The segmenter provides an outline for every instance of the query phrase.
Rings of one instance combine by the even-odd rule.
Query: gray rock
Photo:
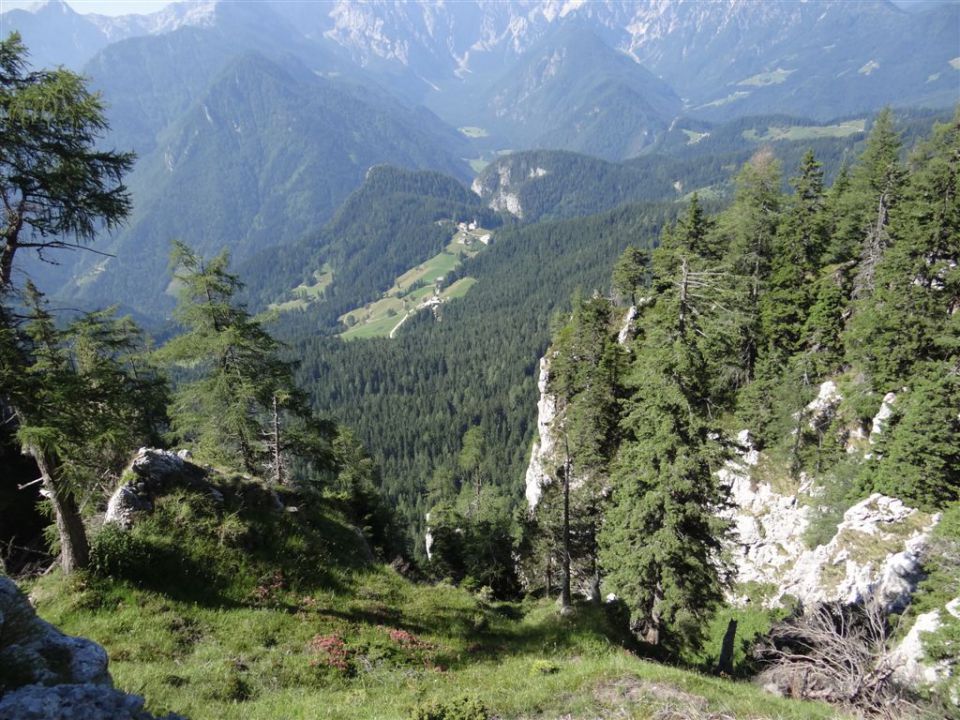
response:
[[[109,687],[91,684],[67,684],[51,687],[40,685],[29,685],[9,693],[0,698],[0,716],[6,720],[154,720],[155,716],[143,710],[144,700],[141,696],[127,694]],[[158,720],[185,720],[182,716],[170,714]]]
[[[144,698],[115,690],[108,669],[108,657],[104,648],[88,639],[68,636],[38,617],[27,598],[11,579],[0,575],[0,717],[4,720],[154,720],[154,716],[143,710]],[[186,720],[173,714],[165,716],[164,720]]]
[[[92,641],[82,638],[66,636],[53,626],[37,617],[28,600],[10,578],[0,576],[0,665],[14,676],[19,684],[41,683],[48,685],[62,683],[87,683],[110,686],[111,681],[108,671],[108,657],[104,649]]]
[[[128,529],[134,524],[137,514],[153,509],[153,498],[176,486],[207,490],[219,508],[224,502],[223,495],[206,481],[207,470],[188,461],[189,452],[182,450],[178,453],[155,448],[140,448],[124,475],[133,478],[116,489],[109,500],[104,522],[117,524]]]

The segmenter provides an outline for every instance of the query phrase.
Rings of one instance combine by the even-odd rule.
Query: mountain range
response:
[[[375,164],[439,171],[462,181],[508,151],[545,149],[571,151],[614,162],[666,152],[687,157],[707,155],[693,144],[733,119],[775,113],[804,116],[819,125],[832,118],[861,119],[884,104],[946,108],[960,99],[960,3],[932,3],[909,13],[884,0],[777,2],[650,0],[639,2],[556,0],[391,3],[175,2],[156,14],[113,17],[77,14],[62,0],[50,0],[31,11],[13,10],[0,15],[4,31],[20,30],[37,67],[61,64],[82,71],[106,100],[111,129],[105,144],[138,153],[139,160],[128,180],[136,210],[126,227],[97,246],[116,258],[78,254],[60,266],[30,265],[42,286],[90,304],[118,301],[140,312],[162,316],[169,308],[164,269],[169,240],[180,236],[207,254],[227,247],[241,262],[270,247],[285,246],[317,233]],[[660,186],[639,196],[664,197]],[[638,198],[622,188],[610,197]]]

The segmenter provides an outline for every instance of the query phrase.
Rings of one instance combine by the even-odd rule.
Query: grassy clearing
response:
[[[315,302],[321,299],[326,288],[333,282],[334,273],[328,262],[321,269],[314,272],[315,283],[309,284],[301,284],[290,291],[292,299],[277,303],[270,304],[268,309],[280,312],[286,312],[296,310],[305,309],[311,302]]]
[[[737,91],[725,97],[702,105],[695,109],[700,109],[712,107],[718,107],[732,103],[745,97],[749,96],[750,92],[748,91]]]
[[[446,300],[458,298],[465,296],[477,281],[477,278],[466,277],[458,280],[441,292],[441,298]]]
[[[757,74],[738,83],[741,86],[747,86],[762,87],[784,83],[795,70],[786,70],[778,67],[776,70]]]
[[[490,160],[483,157],[478,157],[476,158],[465,158],[474,173],[479,174],[490,164]]]
[[[710,133],[708,132],[699,132],[686,129],[682,129],[683,133],[688,137],[687,145],[695,145],[705,138],[709,137]]]
[[[466,126],[458,128],[460,133],[469,138],[484,138],[490,136],[487,130],[481,127],[473,126]]]
[[[560,618],[553,603],[509,604],[485,603],[464,591],[447,586],[414,586],[388,570],[373,569],[342,577],[339,590],[320,589],[275,607],[213,606],[178,601],[162,594],[107,581],[44,579],[32,589],[42,615],[72,633],[82,633],[104,644],[111,656],[111,669],[118,687],[144,695],[153,712],[178,711],[194,719],[234,720],[407,718],[420,704],[465,695],[476,698],[500,718],[664,717],[667,711],[684,712],[683,718],[725,713],[734,717],[815,719],[836,717],[833,711],[823,706],[790,702],[766,695],[752,686],[640,660],[618,646],[603,609],[582,606],[574,618]]]
[[[756,129],[745,130],[742,137],[753,142],[774,142],[783,140],[796,141],[812,140],[823,138],[841,138],[865,132],[866,119],[857,119],[827,126],[769,126],[764,133],[758,133]]]
[[[340,335],[345,339],[357,339],[377,337],[388,337],[406,315],[417,311],[424,301],[435,294],[443,279],[461,263],[463,258],[474,257],[487,246],[480,239],[491,235],[491,231],[481,228],[471,229],[457,228],[450,243],[438,254],[396,278],[393,285],[379,300],[347,312],[338,319],[349,328]],[[469,278],[463,278],[447,288],[440,289],[439,297],[443,301],[464,296],[476,280]]]

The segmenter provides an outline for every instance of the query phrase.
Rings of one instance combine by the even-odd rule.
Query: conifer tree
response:
[[[27,51],[17,32],[0,41],[0,173],[0,294],[12,288],[15,257],[19,250],[34,250],[43,258],[49,250],[74,247],[92,240],[101,226],[109,229],[121,223],[131,210],[130,197],[121,179],[133,164],[134,154],[106,151],[98,146],[107,128],[103,106],[98,95],[89,91],[84,78],[65,69],[31,71],[27,70]]]
[[[80,505],[103,479],[116,479],[131,447],[155,438],[163,419],[166,386],[144,359],[140,331],[127,319],[116,319],[110,310],[83,315],[63,330],[58,329],[37,288],[28,282],[25,295],[28,311],[18,362],[29,362],[11,390],[17,425],[17,437],[25,453],[33,457],[39,469],[46,497],[50,500],[58,534],[62,569],[66,574],[85,567],[89,559],[86,532],[80,513]]]
[[[868,464],[865,474],[868,490],[894,496],[929,510],[937,510],[960,499],[960,419],[957,412],[960,407],[960,377],[942,364],[932,364],[912,378],[912,387],[898,397],[895,416],[877,449],[879,459]]]
[[[842,209],[855,224],[854,229],[860,239],[858,266],[852,292],[854,298],[868,297],[874,290],[875,272],[890,241],[889,228],[891,211],[895,208],[902,194],[906,173],[900,161],[901,141],[894,128],[892,112],[886,108],[875,119],[866,147],[859,159],[852,177],[848,204]]]
[[[245,470],[259,474],[265,469],[272,471],[275,479],[282,479],[271,461],[287,447],[280,435],[280,413],[283,417],[309,423],[310,417],[303,396],[293,384],[291,365],[279,358],[280,346],[243,307],[235,303],[234,296],[241,286],[239,279],[227,270],[229,260],[226,252],[207,262],[182,242],[176,242],[171,259],[175,279],[182,286],[175,315],[187,331],[168,342],[158,353],[158,357],[181,370],[190,378],[177,387],[170,411],[173,429],[178,435],[194,444],[199,455],[209,460],[230,465],[239,457]],[[322,427],[313,432],[302,431],[294,435],[305,449],[322,450]],[[270,439],[278,446],[270,452]]]
[[[908,381],[914,366],[928,360],[947,360],[960,356],[960,321],[955,315],[960,303],[960,170],[960,119],[959,115],[952,123],[937,126],[930,140],[920,145],[912,160],[914,171],[899,193],[900,203],[892,210],[888,224],[890,246],[875,269],[875,291],[861,302],[847,334],[850,356],[866,369],[878,391],[894,390]]]
[[[708,324],[716,312],[709,272],[697,270],[695,257],[677,253],[675,247],[666,258],[671,262],[679,257],[679,267],[673,275],[660,275],[660,285],[669,288],[657,296],[635,345],[635,361],[627,380],[634,393],[626,403],[623,427],[626,435],[615,465],[612,500],[600,536],[600,558],[607,585],[630,606],[632,627],[649,643],[674,651],[681,647],[700,645],[704,626],[721,600],[726,577],[719,552],[726,525],[715,513],[724,503],[723,493],[713,474],[723,454],[705,418],[709,399],[709,379],[698,339],[715,331]]]

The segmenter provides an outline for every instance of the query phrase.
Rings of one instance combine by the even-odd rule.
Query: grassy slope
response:
[[[234,479],[217,485],[226,500],[221,508],[196,493],[179,492],[157,499],[155,511],[130,533],[109,530],[93,542],[96,573],[65,578],[56,574],[39,579],[29,588],[40,615],[69,633],[87,636],[106,646],[117,687],[144,695],[153,712],[178,711],[194,719],[405,718],[419,703],[466,694],[479,699],[500,718],[667,717],[657,714],[671,708],[692,719],[719,712],[739,718],[834,718],[832,709],[772,698],[754,687],[640,660],[622,648],[605,609],[582,606],[573,618],[560,618],[552,602],[494,603],[452,586],[414,584],[386,567],[366,565],[358,536],[333,508],[337,500],[289,493],[282,500],[298,511],[278,510],[256,482]]]
[[[179,711],[194,719],[363,718],[405,718],[421,702],[466,694],[481,699],[490,710],[502,718],[603,717],[653,718],[669,708],[691,718],[720,712],[739,718],[833,718],[834,710],[821,706],[785,701],[766,695],[752,686],[643,661],[616,645],[602,631],[606,624],[602,611],[583,607],[574,619],[560,619],[552,604],[486,604],[464,591],[446,586],[416,586],[383,568],[343,577],[341,585],[260,607],[249,604],[211,606],[176,600],[164,594],[110,581],[45,579],[32,589],[41,615],[71,633],[87,635],[107,647],[117,687],[145,695],[153,711]]]

